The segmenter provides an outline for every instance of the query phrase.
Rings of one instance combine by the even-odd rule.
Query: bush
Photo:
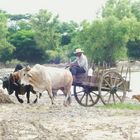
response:
[[[11,61],[6,61],[5,66],[8,67],[14,67],[18,64],[21,63],[19,64],[26,65],[27,63],[28,62],[23,62],[16,59],[12,59]]]

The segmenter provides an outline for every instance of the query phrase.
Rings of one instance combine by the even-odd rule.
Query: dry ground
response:
[[[10,99],[16,104],[0,104],[0,140],[140,140],[140,110],[135,111],[129,110],[109,109],[99,108],[96,106],[88,108],[80,106],[75,100],[72,95],[72,104],[68,107],[64,107],[63,104],[64,96],[60,95],[55,98],[55,105],[51,105],[50,100],[46,93],[45,92],[37,104],[27,104],[25,96],[21,96],[24,100],[23,104],[18,103],[14,95],[10,95]],[[1,75],[12,71],[12,69],[2,70],[1,68]],[[134,104],[140,104],[136,101],[129,98],[125,101],[136,103]],[[31,100],[33,101],[36,95],[32,95]],[[7,94],[6,90],[3,91]]]

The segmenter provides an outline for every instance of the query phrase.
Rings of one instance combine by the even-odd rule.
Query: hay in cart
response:
[[[2,89],[0,89],[0,103],[15,103],[8,97],[10,96],[6,95]]]

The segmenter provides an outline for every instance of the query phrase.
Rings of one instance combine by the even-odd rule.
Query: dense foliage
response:
[[[3,11],[0,11],[0,61],[3,62],[15,60],[25,61],[31,63],[56,63],[65,62],[73,59],[74,57],[73,52],[77,47],[81,47],[85,52],[90,62],[94,61],[96,62],[100,61],[101,62],[106,61],[113,64],[117,60],[136,59],[140,59],[140,8],[139,10],[140,1],[120,0],[107,0],[106,5],[102,8],[101,13],[98,13],[97,18],[92,21],[93,22],[84,21],[79,24],[73,21],[67,22],[61,22],[58,15],[54,15],[46,10],[40,10],[37,14],[33,15],[29,14],[21,15],[11,15]]]

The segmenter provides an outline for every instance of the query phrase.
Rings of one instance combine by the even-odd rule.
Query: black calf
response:
[[[12,74],[11,73],[9,77],[4,77],[3,80],[3,86],[4,90],[6,88],[8,92],[9,96],[10,95],[15,91],[15,95],[20,103],[23,103],[23,100],[19,98],[19,95],[25,95],[23,94],[27,93],[26,95],[27,99],[27,103],[30,103],[30,92],[31,92],[37,96],[36,92],[34,91],[32,86],[30,85],[24,85],[26,86],[21,85],[19,81],[15,81],[13,82]],[[15,69],[14,72],[23,68],[23,66],[19,64],[18,64]],[[37,97],[34,101],[35,104],[37,101]]]

